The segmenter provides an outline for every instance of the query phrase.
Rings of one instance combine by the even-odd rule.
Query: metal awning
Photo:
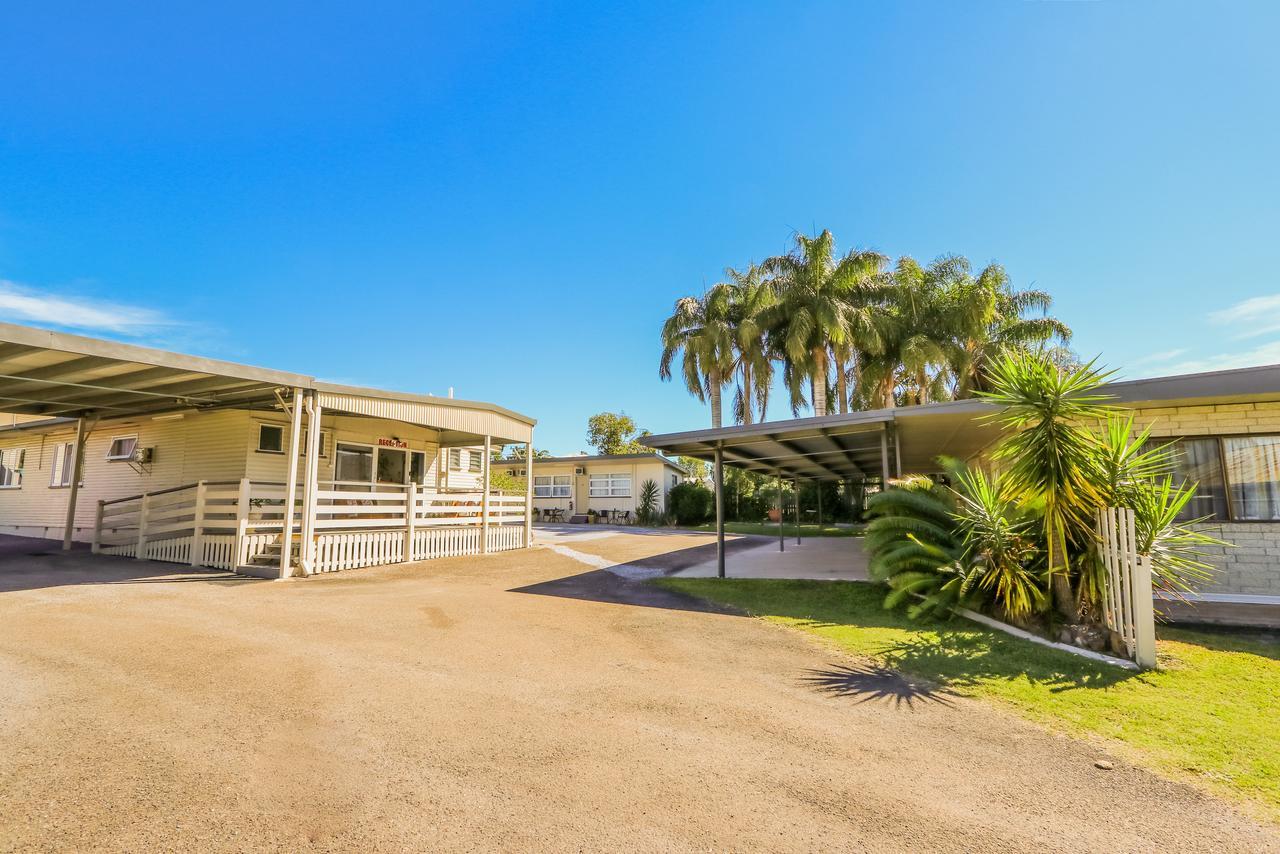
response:
[[[642,437],[641,443],[670,454],[713,460],[717,447],[722,450],[726,465],[760,473],[809,480],[859,480],[903,473],[938,471],[937,456],[944,455],[967,458],[981,451],[999,435],[1000,429],[982,417],[996,411],[991,405],[973,399],[902,408],[886,409]]]
[[[0,322],[0,411],[25,415],[78,418],[132,417],[188,409],[276,406],[277,391],[299,389],[347,403],[349,412],[421,424],[462,436],[491,436],[500,441],[529,442],[535,420],[492,404],[327,384],[305,375],[238,364]]]

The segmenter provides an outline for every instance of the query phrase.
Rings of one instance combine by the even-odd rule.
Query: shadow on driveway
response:
[[[645,579],[672,574],[715,558],[716,544],[712,542],[647,557],[605,569],[591,570],[580,574],[512,589],[507,592],[531,594],[597,602],[710,613],[742,615],[740,610],[720,605],[646,583]],[[742,536],[726,542],[726,556],[771,543],[770,537]]]
[[[0,534],[0,593],[74,585],[195,582],[216,582],[226,584],[254,583],[261,580],[221,570],[191,567],[181,564],[137,560],[129,558],[92,554],[86,544],[76,543],[70,551],[62,551],[62,541]]]

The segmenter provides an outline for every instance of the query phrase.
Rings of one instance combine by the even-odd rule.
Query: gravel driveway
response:
[[[1280,850],[1278,837],[1218,800],[1118,762],[1114,771],[1096,770],[1097,747],[1047,733],[980,703],[934,693],[827,651],[803,636],[740,616],[718,613],[545,548],[532,551],[363,570],[289,583],[249,580],[166,565],[80,555],[36,557],[19,548],[0,555],[0,849],[162,849],[853,850]],[[683,561],[653,557],[708,543],[702,535],[649,537],[620,533],[581,546],[595,555],[668,567]]]

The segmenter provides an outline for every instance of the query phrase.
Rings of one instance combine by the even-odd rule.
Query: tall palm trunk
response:
[[[750,363],[744,360],[741,367],[743,411],[743,425],[753,425],[753,402],[754,390],[752,380],[752,371]]]
[[[713,428],[720,428],[722,424],[722,403],[721,398],[722,384],[719,370],[712,370],[708,376],[712,424]]]
[[[928,402],[927,387],[927,375],[925,369],[920,369],[917,373],[918,390],[917,399],[918,404],[924,404]]]
[[[827,383],[828,379],[827,362],[827,354],[825,346],[813,351],[814,364],[812,380],[812,397],[814,414],[819,417],[827,415]]]
[[[849,411],[849,398],[848,385],[844,360],[838,358],[835,365],[837,373],[838,413],[844,414]]]

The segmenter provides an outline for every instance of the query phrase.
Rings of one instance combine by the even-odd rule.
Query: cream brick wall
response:
[[[1204,528],[1210,534],[1232,544],[1232,548],[1214,548],[1209,559],[1219,570],[1212,581],[1201,586],[1199,592],[1280,596],[1280,522],[1207,523]],[[1161,438],[1188,437],[1207,437],[1254,434],[1280,434],[1280,401],[1270,402],[1148,408],[1135,411],[1135,428],[1151,426],[1151,436]]]

